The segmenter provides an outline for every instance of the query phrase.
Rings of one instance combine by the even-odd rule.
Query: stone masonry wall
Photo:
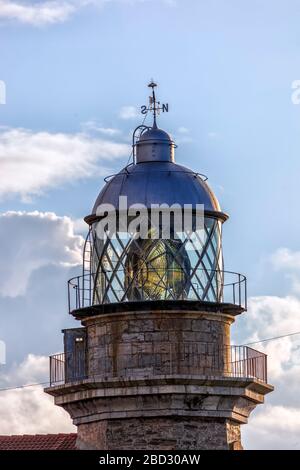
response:
[[[229,363],[230,325],[232,321],[232,317],[220,314],[211,314],[195,312],[174,312],[154,311],[156,312],[112,314],[86,320],[88,343],[88,376],[111,376],[115,377],[130,376],[144,376],[182,374],[200,374],[211,375],[212,372],[216,374],[229,371]]]
[[[241,448],[240,439],[239,426],[231,423],[225,420],[215,420],[178,417],[170,417],[166,418],[136,418],[116,420],[101,421],[78,426],[78,434],[77,445],[79,449],[131,450],[203,450],[207,449],[224,450]],[[230,441],[233,437],[234,441]]]

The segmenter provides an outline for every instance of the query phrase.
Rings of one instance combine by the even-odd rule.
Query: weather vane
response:
[[[141,113],[146,115],[148,111],[149,111],[153,113],[154,121],[154,126],[156,126],[156,116],[161,113],[160,112],[160,111],[164,112],[168,112],[168,103],[159,103],[161,102],[156,100],[155,89],[157,85],[152,78],[152,80],[148,85],[149,88],[152,88],[152,95],[149,96],[149,105],[147,106],[145,105],[141,106]]]

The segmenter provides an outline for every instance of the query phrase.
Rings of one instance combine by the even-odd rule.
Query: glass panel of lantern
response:
[[[102,239],[97,237],[96,223],[92,228],[93,247],[92,252],[91,272],[94,283],[93,296],[93,304],[130,301],[169,300],[187,299],[218,302],[222,300],[223,280],[222,272],[223,264],[221,242],[221,223],[217,219],[205,217],[204,228],[199,230],[185,231],[170,234],[170,238],[166,239],[161,238],[155,239],[151,238],[151,229],[149,233],[149,238],[141,238],[140,233],[116,232],[112,237],[106,236]]]

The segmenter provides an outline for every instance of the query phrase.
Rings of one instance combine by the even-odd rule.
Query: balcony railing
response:
[[[155,272],[153,277],[143,283],[139,280],[133,279],[130,286],[125,280],[126,276],[125,270],[108,271],[101,274],[101,283],[94,284],[94,274],[87,274],[70,279],[68,283],[68,298],[69,312],[94,305],[137,300],[141,301],[158,300],[184,300],[234,304],[243,310],[247,310],[247,281],[244,275],[228,271],[198,269],[192,273],[191,279],[180,284],[180,273],[173,270],[169,272]],[[135,299],[132,293],[134,287],[136,295]]]
[[[150,376],[180,374],[195,375],[203,375],[213,377],[230,377],[255,378],[267,384],[267,355],[246,346],[231,346],[206,354],[211,345],[207,343],[205,353],[200,353],[204,343],[186,343],[176,344],[170,343],[164,352],[145,353],[141,352],[134,355],[134,364],[132,354],[122,354],[116,358],[113,367],[107,366],[108,362],[105,358],[93,365],[93,372],[88,371],[88,362],[82,357],[82,361],[78,361],[78,356],[69,354],[67,362],[63,353],[50,356],[50,386],[54,386],[92,378],[108,379],[114,377]],[[137,348],[137,344],[132,344],[132,349]]]
[[[65,383],[65,379],[66,375],[65,371],[66,367],[65,360],[65,355],[64,353],[60,353],[55,355],[50,356],[50,386],[56,385],[60,384]]]

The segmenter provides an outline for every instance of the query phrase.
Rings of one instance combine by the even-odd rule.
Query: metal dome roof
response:
[[[164,203],[171,205],[176,203],[182,206],[185,204],[192,204],[193,208],[196,208],[196,204],[204,204],[204,211],[217,213],[216,215],[225,220],[227,217],[220,212],[220,207],[217,199],[209,187],[200,176],[191,170],[183,166],[171,162],[159,161],[154,161],[130,165],[126,167],[108,181],[101,191],[91,212],[95,216],[97,208],[100,204],[110,204],[118,209],[119,205],[119,196],[127,196],[127,202],[128,206],[135,204],[142,204],[149,208],[154,204],[160,204]]]
[[[139,139],[138,143],[143,143],[141,142],[152,140],[156,142],[158,141],[162,141],[167,143],[171,143],[173,141],[172,140],[169,134],[165,131],[161,129],[156,127],[153,127],[142,133]]]
[[[174,151],[175,145],[168,133],[157,127],[156,123],[154,123],[153,127],[144,129],[141,133],[138,140],[135,145],[136,149],[136,164],[147,162],[161,161],[170,162],[174,162]]]

